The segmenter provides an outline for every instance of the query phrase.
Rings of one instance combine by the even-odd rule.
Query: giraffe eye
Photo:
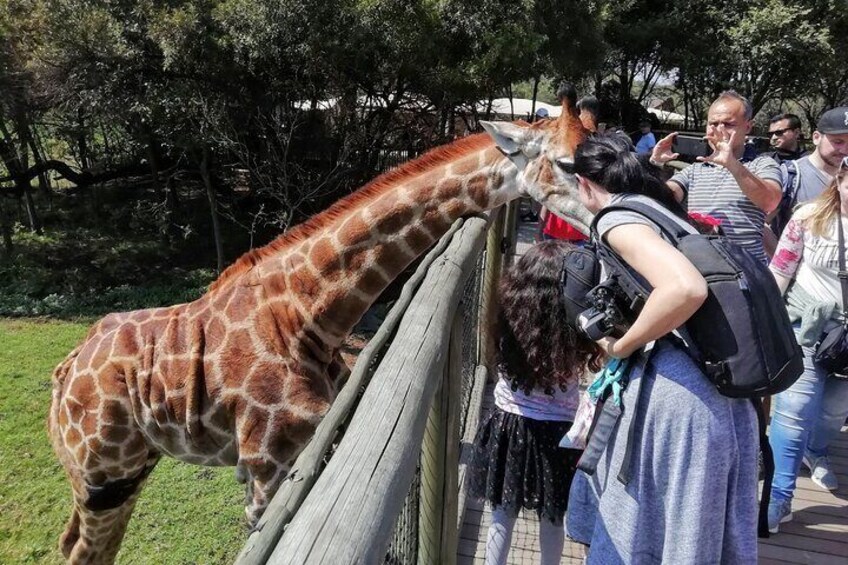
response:
[[[567,174],[574,174],[575,170],[574,168],[574,164],[573,160],[565,158],[556,159],[556,164],[559,168],[561,170]]]

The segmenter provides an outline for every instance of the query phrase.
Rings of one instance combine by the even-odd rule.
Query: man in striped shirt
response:
[[[697,157],[698,162],[677,173],[667,183],[679,201],[687,201],[688,211],[707,214],[721,221],[721,227],[730,239],[745,248],[767,264],[767,258],[763,246],[762,231],[766,216],[779,205],[781,198],[781,174],[778,164],[769,156],[755,156],[754,151],[746,151],[745,136],[751,131],[753,111],[749,101],[734,91],[730,90],[721,94],[709,108],[705,138],[713,150],[712,156]],[[671,151],[675,132],[659,141],[652,151],[650,162],[660,166],[679,155]]]

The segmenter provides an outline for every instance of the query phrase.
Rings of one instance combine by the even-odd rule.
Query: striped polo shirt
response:
[[[762,233],[765,220],[765,212],[753,203],[742,191],[731,173],[724,167],[707,163],[694,163],[676,174],[670,179],[682,187],[687,196],[688,211],[708,214],[720,220],[722,229],[730,240],[749,250],[753,254],[767,264],[762,238]],[[746,155],[740,160],[751,173],[763,180],[770,180],[781,185],[781,174],[778,164],[770,157],[762,155],[751,158],[746,150]]]

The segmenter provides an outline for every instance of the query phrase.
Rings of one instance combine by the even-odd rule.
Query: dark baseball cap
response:
[[[816,129],[821,133],[828,134],[848,134],[848,106],[844,106],[831,109],[827,111],[819,118]]]

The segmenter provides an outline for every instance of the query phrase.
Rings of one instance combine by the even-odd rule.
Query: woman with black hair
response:
[[[721,396],[672,332],[681,327],[707,298],[706,282],[692,264],[667,240],[656,223],[635,212],[615,210],[603,215],[597,225],[598,235],[653,288],[638,317],[619,339],[608,337],[599,342],[611,358],[631,358],[631,367],[637,365],[644,346],[656,342],[643,372],[633,371],[621,398],[622,413],[592,477],[578,473],[572,486],[567,520],[569,536],[591,546],[587,563],[607,564],[624,563],[756,563],[757,550],[757,419],[750,401]],[[574,163],[582,203],[593,213],[625,200],[636,200],[657,209],[693,232],[697,231],[667,187],[615,136],[598,136],[583,143],[576,151]],[[629,459],[630,479],[625,486],[617,477],[625,458],[628,431],[634,418]]]

